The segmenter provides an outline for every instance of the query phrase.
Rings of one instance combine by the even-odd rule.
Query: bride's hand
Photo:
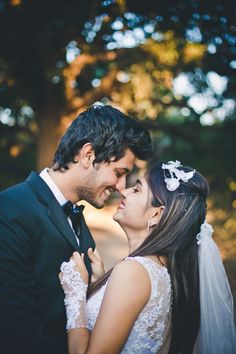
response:
[[[80,274],[82,278],[86,285],[87,284],[88,284],[89,277],[88,272],[85,265],[84,260],[84,256],[83,252],[80,256],[80,253],[76,251],[75,251],[72,256],[71,259],[74,260],[75,264],[76,264],[75,268]]]
[[[69,262],[63,262],[59,276],[64,292],[68,291],[71,285],[67,283],[70,282],[71,278],[78,278],[78,276],[76,276],[76,272],[78,274],[79,273],[81,279],[86,286],[88,283],[89,276],[86,267],[84,263],[84,254],[80,255],[79,252],[74,252]],[[68,273],[66,277],[62,269]]]
[[[67,321],[67,325],[66,327],[68,331],[72,329],[83,327],[87,327],[86,306],[86,296],[88,285],[88,273],[84,263],[84,256],[79,254],[78,252],[74,252],[72,257],[70,258],[69,262],[63,262],[61,266],[61,272],[59,275],[60,281],[65,294],[64,302],[66,310]]]
[[[87,253],[89,258],[90,258],[91,262],[92,271],[92,275],[91,282],[93,282],[99,279],[105,272],[104,265],[101,257],[97,249],[96,248],[93,252],[92,248],[89,248]]]

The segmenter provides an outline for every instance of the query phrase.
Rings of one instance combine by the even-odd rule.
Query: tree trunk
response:
[[[54,154],[61,136],[60,125],[60,116],[53,117],[51,116],[47,117],[43,116],[40,116],[40,120],[38,120],[38,125],[39,131],[38,130],[37,152],[36,167],[38,171],[41,171],[43,168],[52,166]]]

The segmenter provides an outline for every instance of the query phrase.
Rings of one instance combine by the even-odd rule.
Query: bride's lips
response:
[[[119,205],[117,209],[117,210],[121,210],[125,208],[125,204],[124,200],[122,200]]]

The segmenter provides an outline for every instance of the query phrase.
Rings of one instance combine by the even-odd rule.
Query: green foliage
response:
[[[208,217],[214,228],[214,236],[220,248],[233,291],[236,297],[235,267],[236,263],[236,76],[236,4],[227,0],[177,0],[99,0],[0,0],[0,163],[1,167],[0,190],[23,180],[32,169],[40,169],[52,159],[44,151],[52,151],[58,138],[78,112],[98,100],[114,105],[140,120],[151,130],[156,161],[178,160],[200,171],[210,183],[210,196],[208,202]]]
[[[225,208],[230,214],[236,209],[235,192],[230,187],[236,180],[235,133],[236,71],[236,45],[235,6],[218,0],[213,3],[209,1],[150,1],[122,1],[49,0],[23,0],[19,1],[1,1],[0,12],[0,135],[1,142],[0,163],[4,168],[0,183],[0,189],[22,179],[30,169],[35,168],[40,156],[36,155],[40,143],[52,144],[56,139],[50,138],[64,129],[77,112],[98,100],[121,107],[129,114],[141,120],[151,129],[157,158],[163,160],[178,159],[200,170],[208,179],[211,185],[211,197],[216,208]],[[182,73],[184,80],[180,81],[179,90],[175,89],[176,79],[180,78]],[[198,95],[199,101],[192,102]],[[44,135],[50,130],[51,136]]]

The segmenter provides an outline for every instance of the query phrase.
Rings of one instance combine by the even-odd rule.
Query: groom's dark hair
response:
[[[113,159],[118,160],[124,156],[126,149],[130,149],[136,157],[142,160],[148,160],[152,155],[152,147],[150,135],[147,129],[139,122],[127,116],[117,109],[107,105],[106,106],[94,105],[83,112],[75,119],[62,137],[54,157],[54,170],[68,169],[71,162],[75,164],[75,158],[85,143],[91,143],[95,152],[95,158],[94,163],[109,162]]]

